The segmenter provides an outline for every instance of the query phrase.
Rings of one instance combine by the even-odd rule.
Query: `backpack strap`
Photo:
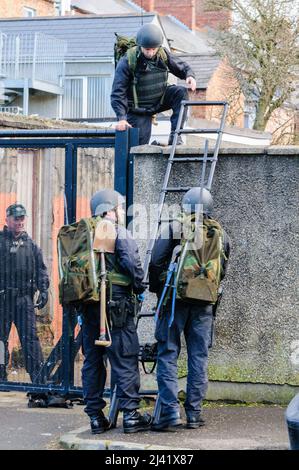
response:
[[[140,50],[139,50],[138,46],[131,47],[133,48],[128,49],[126,54],[127,56],[130,72],[132,73],[133,79],[133,88],[132,86],[134,104],[135,108],[138,108],[138,98],[136,88],[137,81],[136,79],[135,72],[137,64],[137,60],[140,54]]]

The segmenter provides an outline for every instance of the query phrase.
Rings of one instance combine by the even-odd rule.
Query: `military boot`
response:
[[[140,431],[144,431],[150,428],[152,420],[152,416],[145,412],[142,416],[136,409],[134,410],[125,410],[123,413],[123,427],[124,433],[135,433]]]
[[[91,433],[94,434],[100,434],[106,431],[109,427],[109,422],[102,411],[103,410],[100,410],[98,415],[90,418]]]
[[[182,426],[182,422],[179,411],[173,411],[170,413],[166,411],[164,413],[162,410],[162,412],[158,421],[159,422],[154,422],[151,427],[152,431],[171,432],[177,431],[178,427]]]
[[[168,143],[168,145],[172,145],[173,144],[174,134],[172,131],[169,136]],[[182,145],[183,143],[183,141],[181,135],[178,135],[176,145]]]
[[[187,420],[186,427],[189,429],[196,429],[200,427],[205,425],[205,420],[202,418],[200,413],[199,412],[195,412],[191,413],[186,412],[186,416]]]

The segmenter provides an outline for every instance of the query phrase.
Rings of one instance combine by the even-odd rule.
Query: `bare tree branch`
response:
[[[253,128],[259,130],[264,130],[273,112],[284,104],[290,97],[295,87],[295,83],[298,79],[299,61],[299,33],[298,8],[294,8],[294,0],[206,0],[206,6],[210,9],[221,8],[231,10],[234,15],[234,20],[230,30],[222,30],[217,37],[214,45],[220,55],[226,59],[235,72],[246,100],[254,105],[256,112],[256,117]]]

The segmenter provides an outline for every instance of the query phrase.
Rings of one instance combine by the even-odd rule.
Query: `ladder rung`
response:
[[[212,134],[219,133],[222,131],[219,129],[214,129],[208,128],[210,129],[181,129],[175,132],[179,134],[207,134],[205,133]]]
[[[181,103],[181,105],[188,106],[226,106],[228,103],[225,101],[195,101],[183,100]]]
[[[167,219],[161,219],[159,220],[159,224],[164,223],[168,223],[178,220],[173,218],[169,218]]]
[[[164,188],[163,187],[162,192],[166,193],[169,192],[185,192],[191,189],[191,187],[169,187],[168,188]]]
[[[181,158],[174,158],[171,160],[168,161],[177,162],[193,162],[208,161],[213,161],[217,160],[216,158],[212,157],[208,157],[204,159],[203,157],[193,157],[187,158],[189,157],[185,157]]]

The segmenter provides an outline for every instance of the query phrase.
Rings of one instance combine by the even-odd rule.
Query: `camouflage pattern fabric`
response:
[[[59,230],[57,244],[59,268],[59,299],[61,304],[84,302],[82,303],[98,302],[100,298],[99,277],[100,279],[100,263],[99,254],[93,250],[94,235],[96,226],[102,217],[93,217],[91,218],[85,218],[76,223],[64,226]],[[108,282],[111,287],[112,284],[130,286],[130,279],[126,276],[119,272],[117,264],[114,263],[111,271],[107,273]],[[109,258],[109,253],[104,255]]]
[[[192,221],[193,227],[189,235],[185,238],[183,237],[181,242],[182,248],[178,266],[176,283],[177,287],[177,298],[182,300],[205,301],[214,304],[217,300],[221,277],[222,261],[225,256],[223,246],[223,231],[221,226],[217,221],[207,218],[203,218],[203,224],[194,225]]]

